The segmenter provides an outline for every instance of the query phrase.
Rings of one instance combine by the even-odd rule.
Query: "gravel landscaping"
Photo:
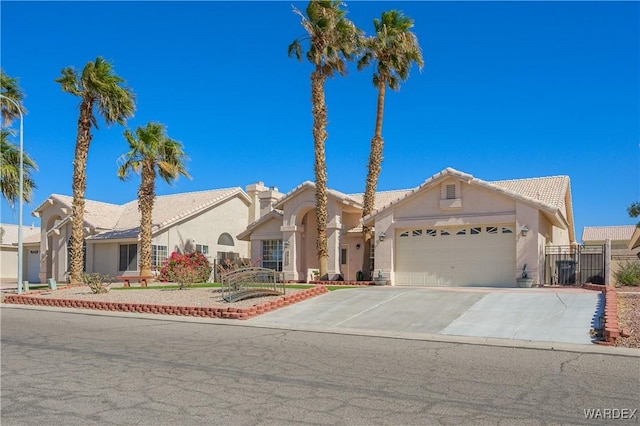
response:
[[[629,331],[630,336],[626,337],[619,337],[616,341],[616,346],[632,348],[640,348],[640,287],[617,287],[618,317],[619,325],[620,329]]]
[[[107,293],[95,294],[86,286],[75,286],[52,291],[47,291],[32,294],[36,297],[56,299],[68,299],[107,302],[122,303],[169,305],[178,306],[240,308],[255,306],[280,298],[282,296],[275,296],[257,297],[231,303],[222,300],[221,288],[198,288],[172,289],[155,289],[151,288],[136,290],[112,290]],[[302,290],[293,288],[286,288],[286,296]]]

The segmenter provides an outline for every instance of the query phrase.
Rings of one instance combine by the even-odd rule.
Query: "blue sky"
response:
[[[567,174],[571,178],[576,232],[579,241],[584,226],[633,224],[625,209],[633,200],[640,200],[640,4],[636,2],[429,2],[347,1],[348,17],[369,35],[373,30],[372,20],[386,10],[397,9],[412,17],[426,63],[422,73],[414,68],[399,92],[387,92],[383,132],[386,150],[378,190],[413,188],[448,166],[487,181]],[[187,165],[193,180],[180,178],[174,186],[158,184],[158,195],[250,184],[260,180],[285,192],[314,177],[309,74],[312,65],[286,57],[288,43],[305,34],[291,4],[304,10],[307,2],[1,2],[1,65],[7,74],[18,78],[26,95],[25,148],[39,165],[34,202],[25,206],[24,224],[40,222],[29,213],[52,193],[71,195],[72,164],[77,127],[78,99],[61,91],[55,80],[65,66],[81,69],[88,61],[103,55],[137,95],[137,112],[127,125],[131,130],[152,120],[166,124],[169,136],[182,142],[191,159]],[[326,145],[329,187],[348,193],[363,192],[369,145],[374,126],[376,94],[371,82],[371,68],[359,73],[353,63],[346,78],[336,77],[326,83],[329,137]],[[123,183],[116,176],[117,158],[128,150],[121,125],[107,128],[101,120],[90,147],[86,198],[120,204],[136,198],[138,178]],[[12,210],[2,201],[1,221],[18,223],[17,208]]]

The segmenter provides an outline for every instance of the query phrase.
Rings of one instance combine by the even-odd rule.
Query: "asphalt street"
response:
[[[1,310],[1,425],[180,425],[203,424],[247,425],[330,424],[391,424],[396,425],[463,424],[596,424],[585,417],[588,410],[605,409],[632,410],[640,407],[640,358],[637,353],[605,347],[594,353],[471,344],[255,327],[249,324],[173,317],[99,314],[93,312],[34,309],[4,305]]]

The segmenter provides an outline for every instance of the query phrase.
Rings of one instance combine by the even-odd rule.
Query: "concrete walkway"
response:
[[[370,334],[378,332],[403,334],[410,333],[449,336],[463,336],[577,344],[590,344],[593,340],[590,334],[591,329],[599,327],[599,319],[602,314],[602,293],[576,288],[536,288],[528,289],[371,287],[366,288],[334,291],[248,320],[249,325],[281,328],[314,329],[361,331]]]

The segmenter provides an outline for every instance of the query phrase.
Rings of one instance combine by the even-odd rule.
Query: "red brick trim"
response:
[[[616,340],[620,335],[619,323],[618,323],[617,300],[617,291],[615,287],[607,285],[608,286],[592,284],[583,284],[582,287],[589,290],[601,291],[603,294],[605,299],[604,316],[604,328],[603,332],[604,341],[598,343],[606,345],[614,345]]]
[[[364,286],[375,285],[374,281],[329,281],[315,280],[313,281],[309,281],[309,284],[320,285],[343,286]]]
[[[267,312],[328,292],[325,286],[316,286],[316,287],[296,292],[262,304],[245,308],[221,307],[193,307],[164,305],[95,301],[64,299],[42,298],[35,297],[35,293],[39,293],[51,290],[44,290],[17,295],[6,295],[3,303],[14,304],[34,305],[55,307],[74,308],[127,312],[189,316],[231,319],[248,319]]]

